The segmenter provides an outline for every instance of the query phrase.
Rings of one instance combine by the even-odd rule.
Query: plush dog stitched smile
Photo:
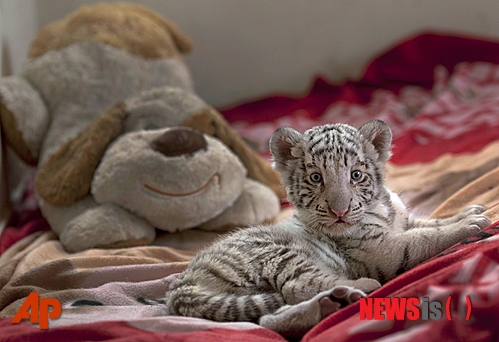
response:
[[[199,188],[191,192],[181,194],[171,193],[165,192],[154,188],[144,183],[144,187],[149,190],[156,193],[164,196],[175,197],[179,197],[190,196],[200,192],[207,188],[211,181],[214,180],[217,186],[220,185],[220,181],[221,177],[218,173],[215,173],[215,174],[211,176],[205,184],[204,184]]]

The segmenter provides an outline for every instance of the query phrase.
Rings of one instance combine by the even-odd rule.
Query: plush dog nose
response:
[[[186,127],[178,127],[180,128],[170,129],[151,143],[152,148],[157,151],[168,157],[178,156],[188,154],[186,155],[191,155],[200,150],[206,149],[207,143],[203,135],[199,132]]]

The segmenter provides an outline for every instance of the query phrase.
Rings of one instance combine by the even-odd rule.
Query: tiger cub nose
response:
[[[328,202],[328,207],[329,213],[334,215],[338,218],[342,218],[345,215],[350,211],[350,204],[347,205],[349,206],[345,209],[342,209],[334,208],[334,210]],[[326,202],[327,204],[327,201]]]
[[[207,143],[203,135],[199,132],[186,127],[178,127],[180,128],[170,129],[150,143],[152,148],[157,151],[168,157],[171,157],[183,155],[191,155],[200,150],[207,148]]]
[[[349,208],[345,209],[347,210],[338,211],[331,209],[330,209],[332,213],[333,213],[339,218],[343,217],[349,210]]]

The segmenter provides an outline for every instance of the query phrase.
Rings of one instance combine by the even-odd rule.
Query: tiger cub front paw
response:
[[[456,219],[460,219],[459,220],[463,219],[472,215],[477,215],[481,214],[487,210],[487,207],[483,205],[479,204],[475,204],[467,206],[463,209],[456,215]]]
[[[461,210],[455,217],[456,221],[463,228],[474,233],[489,226],[491,222],[490,218],[483,214],[487,209],[486,206],[479,204],[473,204],[475,205],[470,205]]]
[[[464,227],[462,228],[467,228],[468,230],[473,232],[477,232],[487,227],[491,224],[491,222],[490,218],[485,215],[481,214],[473,214],[463,219],[458,223]]]

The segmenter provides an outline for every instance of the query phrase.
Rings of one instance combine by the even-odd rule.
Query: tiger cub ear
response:
[[[378,155],[376,159],[377,161],[384,162],[390,158],[391,154],[390,149],[392,138],[392,134],[390,128],[383,121],[379,120],[373,120],[366,123],[358,129],[359,131],[366,140],[367,142],[371,143]],[[368,152],[371,149],[366,144],[366,146]]]
[[[273,133],[269,143],[271,152],[275,161],[275,167],[277,171],[281,172],[286,170],[290,167],[289,163],[297,158],[301,156],[301,152],[300,143],[302,139],[302,134],[296,130],[290,127],[281,127]]]

